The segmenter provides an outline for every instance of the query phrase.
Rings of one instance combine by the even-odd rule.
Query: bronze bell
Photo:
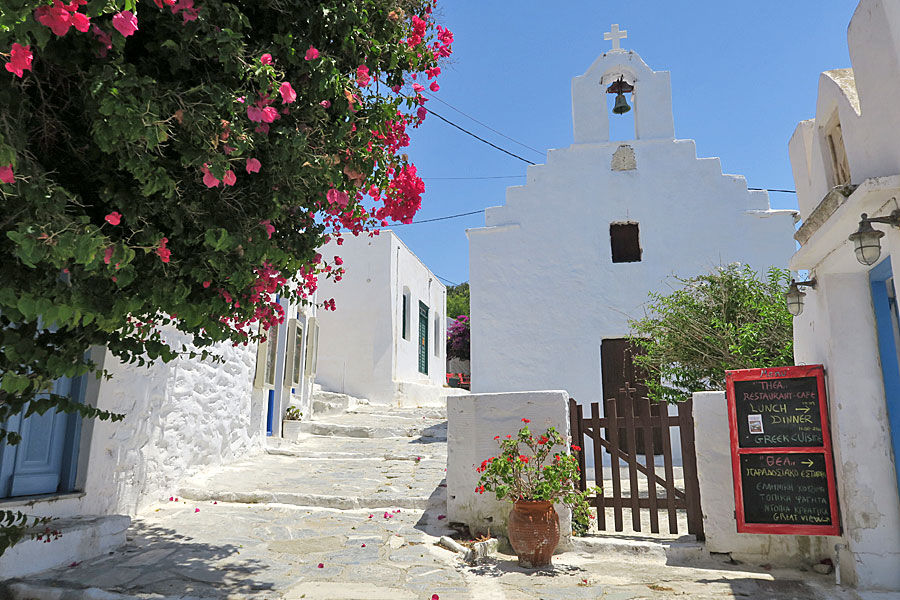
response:
[[[613,110],[611,111],[615,114],[620,115],[628,112],[632,109],[628,104],[624,94],[635,91],[633,86],[624,81],[624,77],[621,76],[608,87],[606,91],[611,94],[613,93],[617,94]]]
[[[612,110],[613,113],[619,115],[624,114],[630,111],[631,109],[623,93],[619,92],[616,98],[614,106]]]

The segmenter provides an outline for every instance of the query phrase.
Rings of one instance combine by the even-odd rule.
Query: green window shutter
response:
[[[407,325],[408,317],[408,296],[405,294],[403,294],[402,299],[402,339],[408,339]]]
[[[418,369],[420,373],[428,374],[428,321],[429,307],[420,301],[419,304],[419,330]]]

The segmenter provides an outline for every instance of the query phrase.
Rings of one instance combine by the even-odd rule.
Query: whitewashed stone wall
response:
[[[789,148],[803,224],[796,236],[802,245],[790,261],[791,269],[808,271],[819,282],[815,290],[806,290],[804,312],[793,320],[796,364],[824,364],[843,534],[840,541],[848,550],[841,553],[841,573],[844,580],[861,588],[900,591],[900,496],[892,436],[900,435],[895,415],[892,427],[888,403],[896,407],[896,392],[886,390],[881,367],[890,368],[895,358],[880,352],[869,269],[857,262],[849,235],[857,230],[860,212],[879,217],[898,207],[900,193],[900,4],[894,0],[861,0],[847,31],[852,68],[825,72],[820,76],[815,119],[799,123]],[[831,149],[826,134],[837,118],[840,122],[852,188],[831,192],[834,183]],[[893,263],[893,274],[897,276],[900,253],[900,231],[889,226],[874,226],[886,234],[881,240],[883,262]]]
[[[479,494],[475,492],[480,476],[475,469],[483,460],[497,455],[499,448],[493,436],[515,435],[523,425],[521,418],[529,418],[532,432],[543,432],[549,427],[555,427],[565,439],[569,439],[568,393],[564,391],[529,391],[524,392],[465,395],[447,398],[448,429],[447,510],[449,521],[467,524],[473,533],[478,532],[505,536],[508,517],[512,505],[507,501],[498,501],[492,493]],[[558,550],[569,548],[571,544],[571,511],[563,506],[556,506],[560,519],[561,541]]]
[[[24,505],[27,513],[58,517],[113,514],[134,514],[154,502],[166,499],[173,494],[180,480],[202,468],[227,463],[262,451],[264,431],[251,424],[251,397],[256,358],[256,345],[235,347],[220,343],[215,349],[226,359],[221,365],[188,358],[179,358],[167,364],[159,362],[150,367],[124,364],[102,349],[95,353],[95,361],[102,358],[103,366],[113,375],[111,380],[98,381],[92,377],[88,384],[87,401],[95,399],[99,408],[127,415],[123,421],[84,420],[76,487],[84,493]],[[167,341],[179,343],[187,338],[173,329],[163,333]]]

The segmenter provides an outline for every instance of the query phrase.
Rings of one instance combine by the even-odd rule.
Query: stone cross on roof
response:
[[[604,32],[604,40],[608,41],[612,40],[612,50],[620,50],[620,40],[627,38],[627,30],[620,31],[618,23],[611,26],[611,32]]]

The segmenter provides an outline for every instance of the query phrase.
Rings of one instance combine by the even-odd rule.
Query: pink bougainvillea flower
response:
[[[13,170],[11,163],[10,165],[0,166],[0,182],[6,183],[10,183],[10,184],[15,182],[15,178]]]
[[[332,188],[326,193],[326,200],[331,204],[336,204],[342,207],[342,208],[347,206],[349,201],[349,196],[347,192],[342,192]]]
[[[262,122],[263,119],[262,114],[262,109],[255,105],[251,105],[247,107],[247,115],[249,120],[253,122]]]
[[[245,169],[248,174],[252,173],[256,173],[260,171],[261,165],[260,161],[255,158],[248,158]]]
[[[324,100],[318,103],[326,109],[330,108],[331,106],[331,101],[329,100]]]
[[[310,61],[319,58],[319,51],[311,45],[305,54],[305,60]]]
[[[425,120],[428,111],[427,110],[424,106],[419,106],[417,109],[417,117],[421,120]]]
[[[163,263],[170,263],[171,251],[166,246],[168,239],[164,236],[160,241],[158,246],[155,251],[160,258]]]
[[[264,53],[261,57],[261,63],[264,65],[271,65],[273,64],[273,60],[272,55],[268,53]]]
[[[253,130],[258,133],[268,134],[270,129],[269,125],[264,123],[262,123]]]
[[[204,167],[204,171],[203,182],[208,188],[213,188],[219,186],[220,182],[215,176]]]
[[[365,65],[360,65],[357,69],[357,83],[362,87],[368,86],[371,80],[368,67]]]
[[[429,87],[429,88],[432,92],[436,92],[439,91],[440,87],[436,81],[432,81]]]
[[[392,92],[397,93],[399,93],[401,89],[401,86],[399,85],[395,85],[391,87]]]
[[[113,26],[119,33],[125,37],[133,35],[138,29],[138,24],[137,17],[130,11],[126,10],[120,12],[113,17],[112,22]]]
[[[75,28],[82,33],[87,32],[90,28],[90,18],[86,15],[82,13],[76,12],[72,12],[71,15],[72,22]]]
[[[227,145],[223,145],[223,150],[226,155],[229,155],[234,152],[235,148],[226,144]]]
[[[421,84],[417,83],[414,83],[412,87],[415,92],[418,93],[423,92],[425,88]]]
[[[223,181],[225,185],[230,186],[235,185],[236,181],[236,176],[233,170],[227,170],[223,177]]]
[[[209,288],[211,284],[211,280],[207,280],[202,282],[202,286],[205,288]]]
[[[342,265],[344,261],[343,260],[341,257],[337,256],[335,256],[334,259],[335,264],[340,265]]]
[[[197,19],[199,12],[197,8],[195,8],[193,0],[179,0],[171,7],[171,11],[174,15],[182,11],[183,24]]]
[[[159,8],[163,8],[164,4],[171,7],[175,4],[175,0],[154,0],[154,2],[157,6]]]
[[[105,216],[105,221],[112,225],[116,226],[120,224],[121,218],[121,214],[116,211],[114,211]]]
[[[33,58],[30,45],[24,47],[18,43],[13,43],[10,55],[10,59],[5,65],[5,69],[19,77],[23,77],[24,70],[31,70],[31,66]]]
[[[58,36],[65,36],[72,24],[71,13],[65,5],[59,0],[55,0],[53,6],[42,6],[35,10],[34,16],[38,22],[45,26],[49,27],[54,34]]]
[[[114,249],[112,246],[105,248],[104,255],[104,263],[108,265],[109,264],[110,264]]]
[[[292,103],[296,101],[296,93],[289,82],[285,82],[280,85],[279,89],[279,93],[281,94],[283,103],[288,104]]]
[[[435,67],[427,69],[425,71],[428,77],[428,79],[431,79],[438,76],[441,72],[441,68],[439,67]]]
[[[268,235],[268,239],[272,239],[272,235],[275,231],[275,227],[271,224],[270,220],[267,219],[260,221],[260,225],[263,225]]]
[[[194,510],[195,513],[200,512],[200,509],[199,508],[195,508],[195,512]]]
[[[433,594],[431,600],[439,600],[439,598],[438,594]]]
[[[319,563],[317,566],[317,568],[324,568],[324,564],[323,563]]]
[[[275,107],[267,106],[262,109],[261,114],[261,118],[264,123],[271,123],[280,118],[278,111]]]
[[[112,48],[112,39],[110,35],[95,24],[92,24],[91,30],[97,40],[103,47],[100,52],[100,57],[105,57],[108,50]]]

